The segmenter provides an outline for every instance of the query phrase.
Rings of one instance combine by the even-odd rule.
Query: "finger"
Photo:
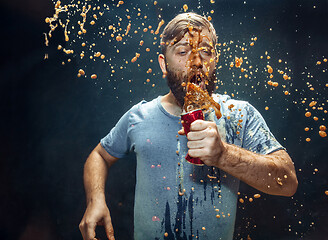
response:
[[[203,140],[206,136],[206,132],[202,131],[191,131],[193,132],[189,132],[187,135],[187,139],[190,141],[196,141]]]
[[[106,216],[108,217],[105,217],[104,221],[104,225],[107,237],[110,240],[115,240],[114,236],[114,232],[110,216]]]
[[[201,141],[189,141],[188,140],[187,145],[189,149],[193,149],[204,148],[206,145],[205,141],[199,140]]]
[[[83,220],[85,219],[83,219],[80,224],[79,227],[81,233],[84,240],[89,240],[90,238],[88,235],[87,230],[87,226],[86,221]]]
[[[202,120],[197,120],[193,122],[192,122],[190,126],[190,130],[193,131],[198,131],[205,130],[207,127],[209,122]]]
[[[82,221],[79,226],[80,231],[82,235],[83,239],[86,239],[86,235],[84,227],[84,223]]]
[[[86,239],[84,240],[94,240],[96,235],[95,231],[96,225],[97,224],[93,222],[89,222],[89,224],[87,221],[85,229],[85,233]]]
[[[197,157],[200,158],[203,156],[204,156],[205,152],[204,148],[198,148],[196,149],[189,149],[188,152],[189,156],[197,158]]]

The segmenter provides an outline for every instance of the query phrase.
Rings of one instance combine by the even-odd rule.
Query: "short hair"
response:
[[[189,30],[190,26],[197,30],[207,29],[210,32],[213,45],[213,48],[216,49],[217,37],[216,32],[211,22],[206,19],[206,17],[200,15],[192,12],[184,13],[179,14],[168,23],[164,29],[162,34],[161,41],[161,49],[163,54],[165,55],[169,43],[174,39],[175,43],[180,41]]]

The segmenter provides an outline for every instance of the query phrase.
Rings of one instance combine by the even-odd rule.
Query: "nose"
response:
[[[198,51],[196,51],[196,52],[192,54],[191,63],[192,68],[202,68],[203,66],[203,60]]]

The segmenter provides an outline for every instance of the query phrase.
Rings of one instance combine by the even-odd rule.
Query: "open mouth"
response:
[[[196,73],[192,73],[189,79],[189,82],[192,83],[193,83],[199,86],[203,89],[205,89],[205,81],[204,77],[205,77],[203,73],[199,72],[194,72]]]
[[[198,84],[202,81],[202,77],[201,74],[195,74],[191,77],[190,82],[198,85],[200,85]]]

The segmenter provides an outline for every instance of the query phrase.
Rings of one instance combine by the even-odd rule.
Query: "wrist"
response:
[[[221,141],[222,145],[221,146],[221,151],[218,157],[217,162],[217,166],[218,168],[222,168],[224,165],[224,163],[227,157],[229,149],[229,144],[228,144],[225,142]]]
[[[87,198],[87,205],[97,203],[102,203],[106,202],[105,197],[105,195],[103,194],[96,194],[98,195],[94,195]]]

